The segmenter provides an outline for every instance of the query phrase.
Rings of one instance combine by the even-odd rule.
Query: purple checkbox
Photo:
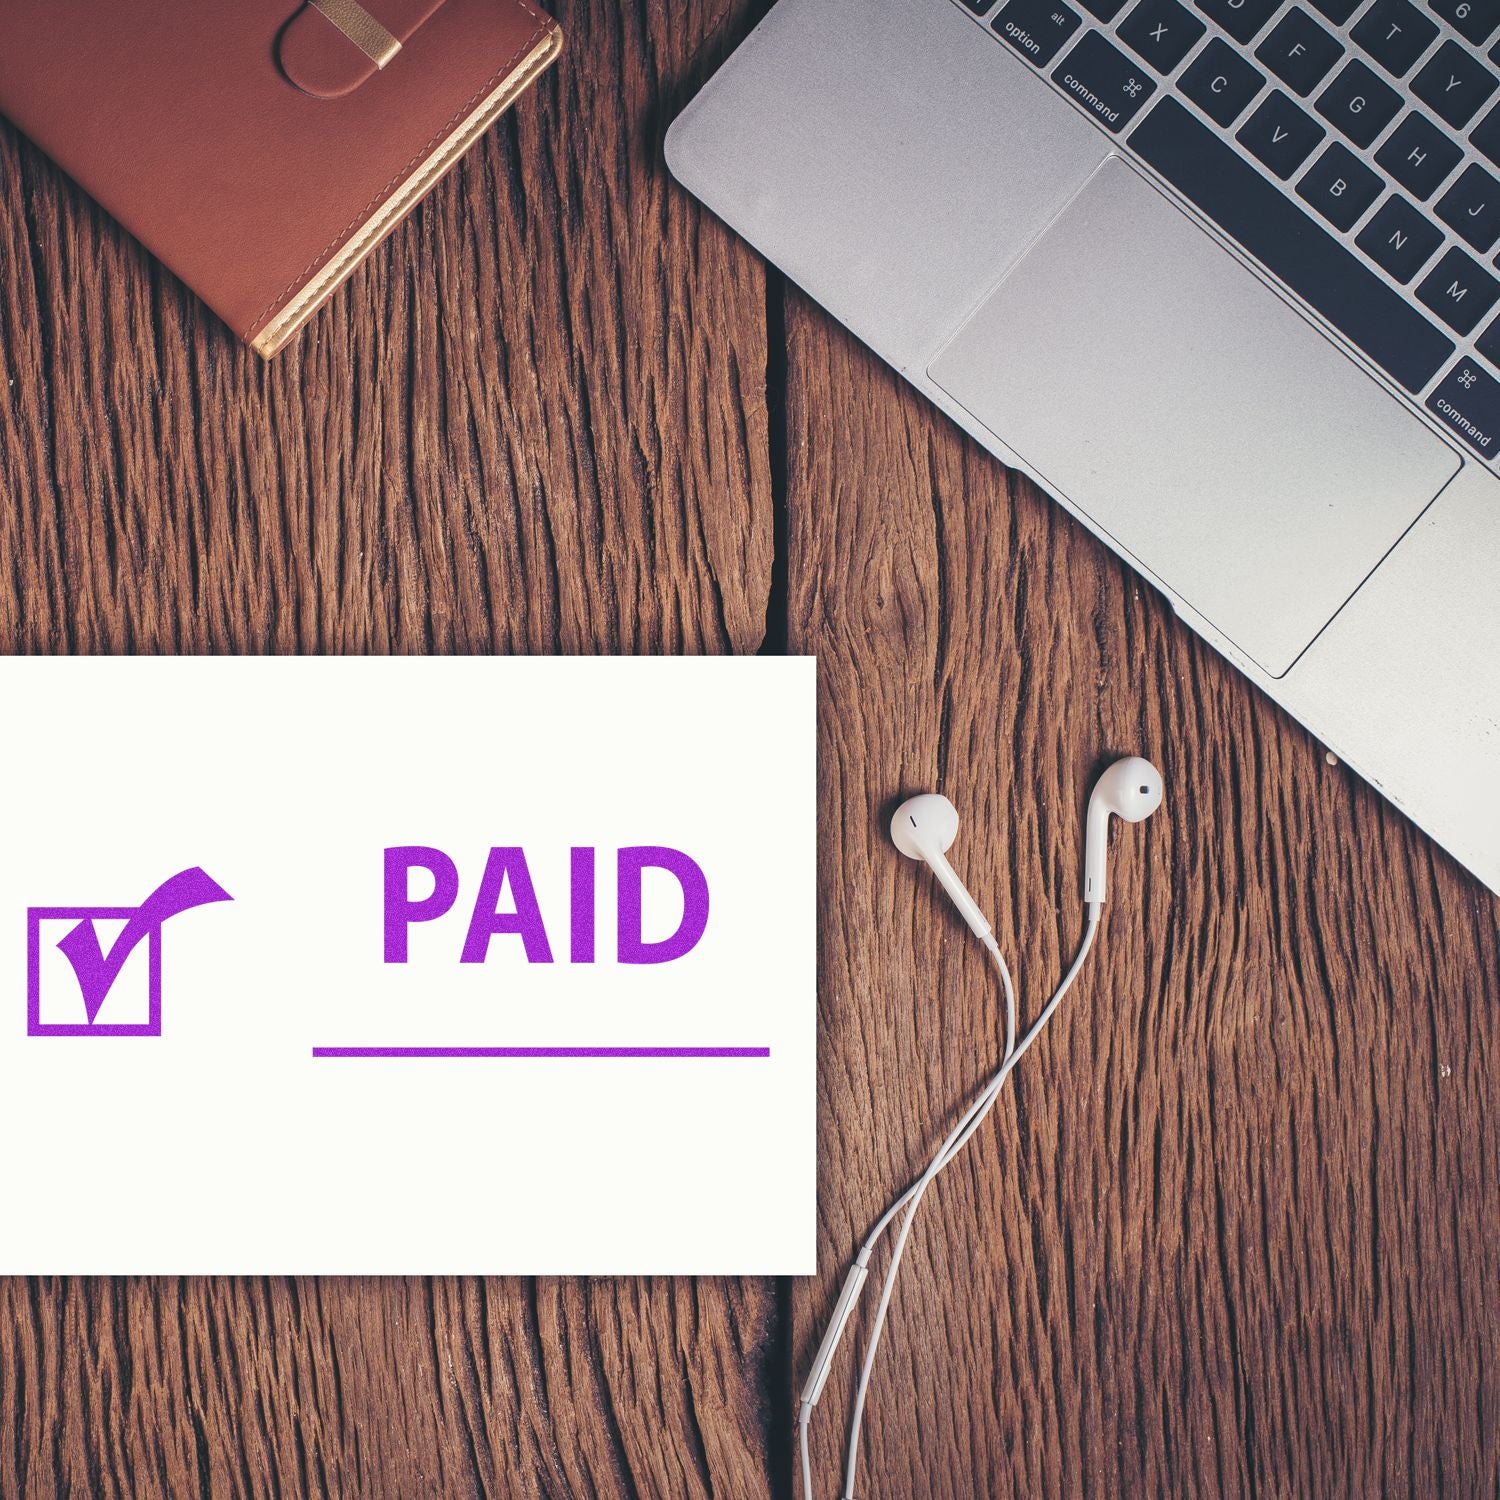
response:
[[[146,933],[148,973],[148,1015],[143,1022],[59,1022],[42,1020],[42,923],[56,921],[73,923],[101,921],[127,921],[138,913],[135,907],[74,907],[57,906],[28,908],[28,1036],[159,1036],[161,1032],[161,926],[155,926]]]
[[[28,1036],[161,1036],[161,952],[163,923],[189,909],[233,898],[199,867],[191,867],[164,880],[137,907],[33,907],[28,909]],[[112,991],[142,945],[146,951],[147,983],[147,1012],[145,1020],[101,1022],[98,1017]],[[74,984],[85,1020],[43,1020],[43,952],[55,949],[72,971],[68,980],[60,963],[48,962],[49,982]],[[96,924],[101,921],[124,924],[106,947]],[[67,924],[64,934],[43,946],[43,923]]]

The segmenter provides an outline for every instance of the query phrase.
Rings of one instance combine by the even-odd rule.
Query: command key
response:
[[[1500,431],[1500,383],[1482,369],[1471,359],[1461,358],[1426,402],[1427,407],[1463,439],[1474,450],[1487,458],[1493,458],[1496,452],[1496,438]]]
[[[1140,68],[1110,44],[1100,33],[1090,31],[1050,76],[1108,131],[1117,133],[1132,119],[1154,90],[1155,85]]]

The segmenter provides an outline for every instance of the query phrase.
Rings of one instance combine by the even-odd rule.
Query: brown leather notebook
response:
[[[265,357],[273,354],[556,56],[562,39],[555,23],[523,0],[144,0],[6,0],[0,15],[0,110]]]

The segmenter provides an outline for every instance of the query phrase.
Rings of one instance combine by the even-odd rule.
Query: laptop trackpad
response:
[[[1456,454],[1128,165],[1111,157],[929,366],[933,380],[1120,546],[1273,677],[1285,671],[1460,466]]]

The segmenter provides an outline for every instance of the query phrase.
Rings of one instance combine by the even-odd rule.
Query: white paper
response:
[[[460,658],[14,658],[1,661],[8,802],[0,848],[0,1164],[0,1273],[810,1273],[814,1268],[815,869],[814,668],[810,659]],[[666,962],[621,962],[616,881],[620,848],[674,849],[702,872],[708,910],[697,942]],[[461,962],[484,869],[493,849],[521,848],[552,962],[529,960],[520,933],[491,935],[482,962]],[[388,962],[385,850],[411,845],[441,851],[458,877],[447,915],[404,923],[407,962]],[[651,864],[640,873],[640,931],[625,934],[628,955],[671,936],[688,916],[687,879]],[[573,962],[573,850],[594,849],[594,962]],[[471,1049],[672,1049],[672,1055],[494,1056]],[[413,871],[400,894],[418,904],[438,879]],[[399,1057],[315,1053],[348,1048],[408,1049]],[[509,878],[490,911],[512,909],[517,888]]]

